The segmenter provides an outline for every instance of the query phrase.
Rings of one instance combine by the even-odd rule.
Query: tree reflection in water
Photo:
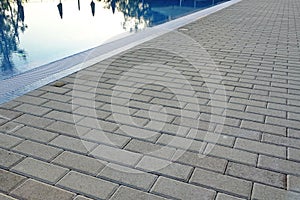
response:
[[[9,70],[13,71],[14,65],[12,61],[12,56],[18,56],[22,58],[22,59],[26,59],[26,55],[24,50],[23,50],[18,47],[19,43],[19,32],[24,32],[27,27],[24,22],[24,9],[22,5],[22,0],[0,0],[0,39],[1,37],[0,44],[0,53],[1,71],[5,71]]]
[[[100,0],[98,1],[103,1],[106,5],[104,6],[110,9],[111,8],[113,13],[115,13],[115,9],[119,10],[118,11],[123,13],[125,19],[123,25],[124,29],[132,31],[147,27],[148,26],[152,26],[152,22],[154,17],[153,13],[151,10],[150,5],[142,0]]]

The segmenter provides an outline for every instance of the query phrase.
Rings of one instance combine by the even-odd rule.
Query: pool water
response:
[[[142,30],[148,27],[154,26],[215,4],[222,2],[224,0],[115,0],[26,0],[6,0],[0,2],[0,80],[3,80],[43,65],[92,48],[103,44],[114,37],[131,32]]]

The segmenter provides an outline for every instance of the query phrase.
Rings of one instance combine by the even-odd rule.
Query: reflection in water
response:
[[[124,16],[124,20],[123,25],[124,29],[132,31],[133,30],[137,30],[151,25],[151,21],[153,20],[153,13],[151,10],[149,3],[146,3],[142,0],[102,0],[106,5],[107,9],[111,7],[113,13],[115,13],[116,7],[119,12],[122,12]]]
[[[151,26],[159,24],[197,10],[225,0],[86,0],[82,1],[78,0],[27,0],[0,0],[0,80],[8,78],[14,75],[42,65],[91,48],[102,44],[109,39],[119,34],[129,31],[136,31]],[[27,30],[24,20],[30,26]]]
[[[24,15],[24,9],[22,5],[22,0],[0,0],[0,38],[1,36],[0,45],[0,51],[1,71],[13,71],[14,65],[12,61],[12,57],[17,56],[21,57],[22,59],[26,59],[26,55],[24,50],[18,48],[19,40],[19,31],[24,32],[27,27],[24,23],[25,16]]]
[[[61,2],[57,5],[60,17],[61,17],[62,20],[63,16],[63,9],[61,1],[59,1]]]
[[[94,0],[92,0],[91,4],[90,4],[93,17],[95,14],[95,3],[92,1]]]

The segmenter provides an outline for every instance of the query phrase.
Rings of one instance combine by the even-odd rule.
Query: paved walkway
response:
[[[175,32],[165,35],[51,84],[38,89],[1,106],[0,111],[0,192],[0,199],[74,199],[79,200],[90,199],[179,199],[190,200],[215,199],[219,200],[238,199],[280,199],[289,200],[300,199],[300,47],[300,0],[243,0],[242,2],[188,25]]]

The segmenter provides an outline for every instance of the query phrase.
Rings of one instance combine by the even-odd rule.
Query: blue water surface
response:
[[[98,46],[119,35],[141,30],[188,14],[196,11],[222,2],[227,0],[122,0],[26,0],[0,0],[0,80],[3,80],[40,66],[88,49]]]

